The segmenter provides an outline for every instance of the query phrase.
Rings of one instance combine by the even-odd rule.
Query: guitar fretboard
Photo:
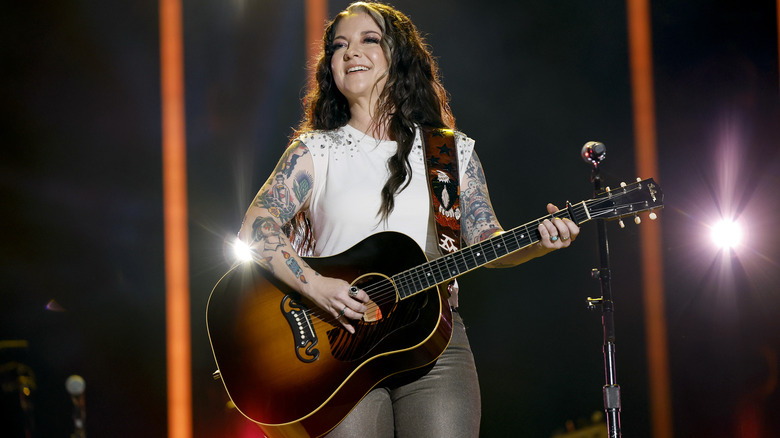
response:
[[[538,242],[542,239],[537,227],[545,220],[557,217],[570,219],[578,225],[592,219],[584,201],[575,205],[570,205],[565,209],[530,222],[488,239],[400,273],[393,276],[392,280],[396,285],[400,299],[404,299],[494,261]]]

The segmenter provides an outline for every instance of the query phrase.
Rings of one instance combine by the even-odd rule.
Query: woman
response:
[[[363,318],[369,298],[365,291],[352,289],[347,281],[318,274],[299,257],[288,236],[317,256],[339,254],[372,234],[388,229],[412,236],[430,258],[439,256],[432,220],[424,163],[420,128],[454,128],[454,120],[434,61],[412,22],[400,12],[380,3],[353,3],[327,26],[323,39],[324,49],[316,66],[316,74],[305,102],[305,117],[298,134],[246,213],[239,237],[252,245],[263,267],[334,317],[348,332],[354,333],[353,321]],[[475,366],[461,317],[454,311],[453,334],[450,344],[427,374],[397,384],[372,390],[328,436],[338,437],[440,437],[477,436],[479,432],[480,398]],[[491,206],[481,164],[473,149],[474,141],[456,131],[455,140],[460,171],[461,239],[468,246],[503,231]],[[580,231],[572,221],[557,219],[540,224],[541,242],[493,262],[491,267],[509,267],[570,245]],[[451,287],[450,305],[457,310],[457,287]],[[291,223],[295,231],[288,235],[282,228]],[[558,209],[548,203],[550,214]]]

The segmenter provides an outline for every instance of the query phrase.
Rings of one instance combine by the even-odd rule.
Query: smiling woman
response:
[[[217,286],[209,304],[209,314],[224,315],[237,311],[235,318],[240,340],[208,325],[223,382],[240,411],[259,424],[268,436],[315,435],[327,434],[332,437],[477,437],[482,409],[476,369],[462,319],[458,313],[458,283],[427,282],[424,288],[408,294],[394,276],[425,260],[436,259],[457,249],[461,240],[470,246],[503,233],[492,207],[480,161],[474,150],[474,140],[455,130],[454,119],[433,58],[415,26],[403,13],[383,4],[357,2],[338,15],[325,29],[320,53],[304,104],[305,115],[296,135],[248,209],[238,237],[248,245],[256,264],[243,265],[255,273],[241,278],[261,278],[262,285],[228,300],[217,299],[233,288]],[[573,221],[551,216],[533,228],[539,239],[496,257],[492,267],[510,267],[570,245],[580,230]],[[441,169],[426,169],[425,151],[439,150]],[[459,240],[437,232],[438,224],[458,230]],[[280,322],[280,331],[258,328],[260,321]],[[303,393],[274,393],[274,389],[305,386]],[[433,200],[429,194],[429,182],[445,188]],[[275,344],[297,346],[294,350],[275,351]],[[244,375],[241,385],[232,385],[234,375]],[[548,214],[559,210],[549,203]]]

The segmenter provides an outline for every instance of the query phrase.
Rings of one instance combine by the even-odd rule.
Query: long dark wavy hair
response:
[[[347,124],[351,117],[348,102],[336,86],[331,69],[331,62],[334,52],[333,42],[336,26],[341,19],[349,15],[363,12],[369,15],[383,31],[380,44],[387,59],[389,68],[385,87],[380,91],[373,125],[379,128],[386,126],[388,137],[398,143],[397,153],[388,160],[390,175],[381,192],[382,203],[377,214],[384,221],[393,210],[395,195],[404,190],[410,181],[411,166],[408,157],[413,145],[416,126],[455,129],[455,121],[449,105],[448,95],[440,80],[438,66],[422,36],[407,16],[388,5],[372,2],[355,2],[340,13],[326,26],[322,42],[322,50],[314,67],[314,74],[308,85],[304,102],[304,116],[296,132],[296,136],[308,131],[337,129]],[[292,241],[301,241],[301,226],[306,228],[304,240],[311,240],[304,214],[299,214],[293,221],[292,225],[296,238]]]

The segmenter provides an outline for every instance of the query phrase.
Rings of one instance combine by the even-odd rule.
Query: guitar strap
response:
[[[435,220],[437,246],[442,255],[457,251],[461,247],[460,230],[460,200],[458,158],[454,138],[454,132],[449,129],[424,128],[423,133],[423,139],[425,150],[425,162],[433,215]]]

